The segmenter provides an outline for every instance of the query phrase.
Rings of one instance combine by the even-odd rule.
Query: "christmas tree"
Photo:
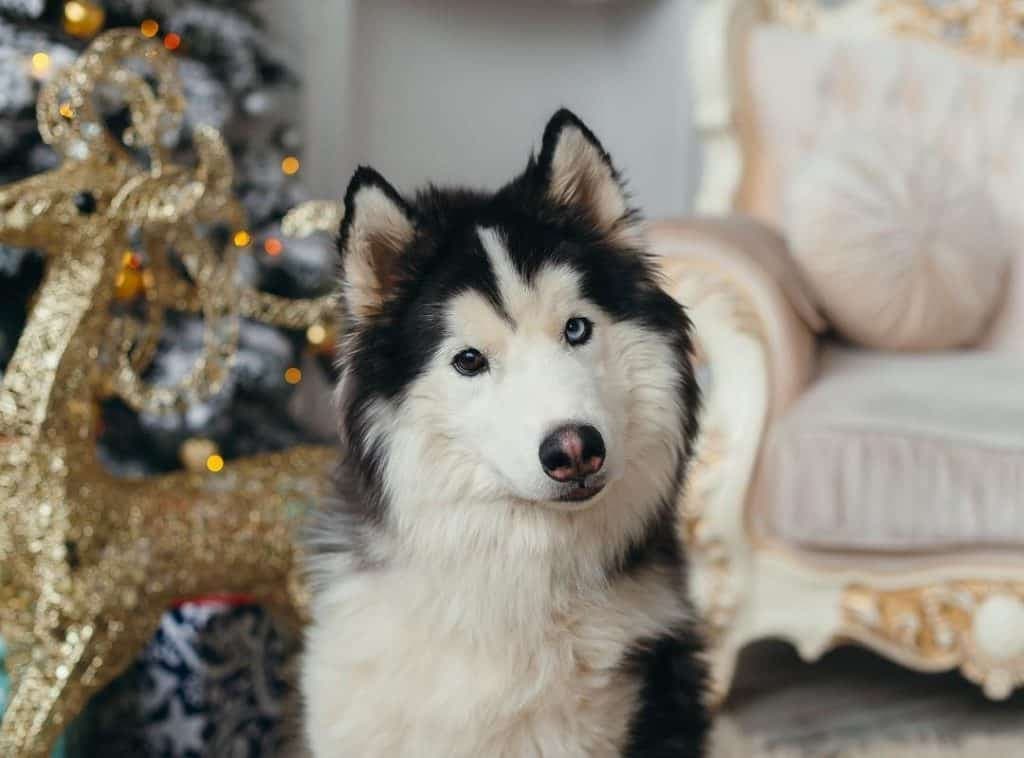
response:
[[[178,137],[183,155],[188,150],[191,128],[203,123],[221,131],[235,158],[235,192],[249,214],[253,253],[242,260],[242,275],[251,286],[286,297],[312,297],[330,287],[333,256],[329,239],[283,240],[279,224],[282,214],[306,197],[300,179],[301,135],[291,118],[296,81],[265,32],[251,0],[0,0],[0,184],[53,168],[58,157],[38,136],[34,106],[40,83],[73,60],[98,33],[107,28],[131,26],[162,44],[176,56],[187,102],[186,122]],[[147,475],[181,467],[192,457],[222,459],[285,447],[325,436],[298,413],[300,384],[322,384],[321,372],[329,367],[330,336],[321,327],[306,334],[290,333],[260,324],[243,322],[231,377],[223,391],[182,413],[153,416],[135,413],[114,397],[104,401],[100,453],[114,474]],[[43,273],[42,259],[36,252],[0,246],[0,377],[12,354],[33,292]],[[158,353],[146,377],[157,384],[174,382],[187,372],[202,349],[202,329],[198,316],[173,313],[165,326]],[[145,280],[128,259],[117,284],[119,300],[137,298]],[[107,124],[114,132],[125,127],[125,116],[111,112]]]
[[[0,0],[0,184],[52,169],[59,159],[39,137],[34,108],[40,85],[71,61],[104,29],[129,26],[171,51],[177,61],[187,103],[186,122],[172,147],[188,161],[192,128],[206,124],[220,130],[235,159],[235,193],[248,211],[248,228],[237,232],[251,252],[242,259],[240,273],[247,285],[283,297],[308,298],[325,293],[331,286],[334,262],[333,242],[322,236],[300,240],[285,238],[279,225],[284,212],[307,197],[301,184],[301,134],[290,117],[297,82],[266,33],[251,0]],[[73,732],[68,755],[271,755],[283,737],[277,727],[289,685],[284,672],[295,642],[277,633],[264,612],[246,604],[246,598],[219,598],[184,603],[166,613],[155,638],[133,668],[98,697]],[[298,333],[243,319],[229,379],[217,394],[165,415],[137,413],[116,397],[102,399],[102,429],[97,442],[104,464],[118,476],[146,476],[189,465],[218,470],[225,460],[311,441],[331,441],[334,426],[318,412],[330,378],[331,333],[320,324]],[[12,355],[46,266],[45,254],[0,245],[0,379]],[[202,354],[203,324],[196,314],[170,313],[163,327],[157,352],[144,377],[153,384],[175,384]],[[132,252],[112,250],[123,266],[115,285],[117,303],[124,308],[141,298],[148,284]],[[107,128],[116,136],[129,124],[126,113],[115,108],[104,114]]]

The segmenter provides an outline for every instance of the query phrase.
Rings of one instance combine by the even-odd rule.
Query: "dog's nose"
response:
[[[542,441],[539,451],[540,460],[545,473],[551,478],[560,482],[579,480],[600,470],[604,462],[606,451],[602,436],[594,426],[569,424],[557,428]]]

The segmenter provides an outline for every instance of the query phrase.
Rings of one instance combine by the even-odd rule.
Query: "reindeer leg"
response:
[[[120,673],[132,659],[132,640],[125,639],[123,622],[106,618],[77,623],[68,627],[63,638],[35,639],[28,661],[11,672],[12,695],[0,726],[0,756],[17,756],[21,758],[46,758],[63,731],[88,703],[89,699]]]
[[[68,688],[74,677],[81,677],[81,671],[91,652],[91,635],[87,626],[68,630],[64,640],[34,638],[28,658],[22,665],[15,665],[11,672],[12,692],[0,729],[0,756],[46,757],[63,730],[84,703],[91,691],[81,692],[79,686]]]

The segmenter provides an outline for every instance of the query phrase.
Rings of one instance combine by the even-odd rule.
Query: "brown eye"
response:
[[[593,325],[590,320],[583,317],[573,317],[568,320],[564,328],[564,332],[565,338],[569,345],[576,346],[584,344],[589,340],[592,334]]]
[[[477,349],[470,348],[457,353],[452,362],[453,367],[461,374],[465,376],[474,376],[488,369],[488,361]]]

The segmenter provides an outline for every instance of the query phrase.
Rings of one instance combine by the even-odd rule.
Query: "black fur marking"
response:
[[[641,679],[640,705],[633,718],[623,758],[703,758],[706,754],[707,733],[710,727],[710,716],[703,698],[707,688],[708,673],[703,660],[703,647],[699,636],[691,629],[682,629],[676,633],[638,644],[627,658],[626,666]]]
[[[626,575],[633,575],[649,568],[662,567],[676,569],[679,577],[679,590],[683,591],[682,580],[683,555],[678,532],[677,508],[671,501],[665,500],[656,517],[648,524],[647,528],[640,538],[631,544],[612,573],[620,573]]]

